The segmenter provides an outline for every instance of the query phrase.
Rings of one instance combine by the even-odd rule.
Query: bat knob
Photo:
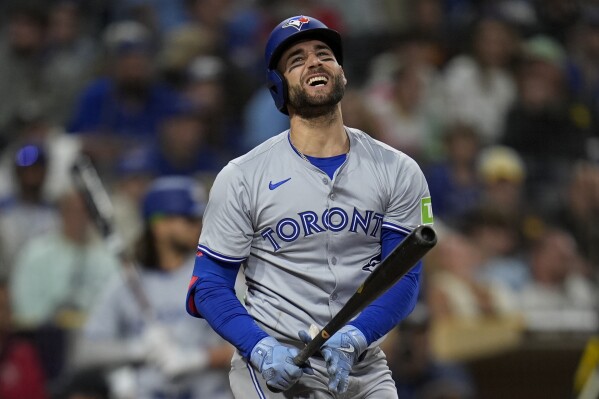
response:
[[[435,245],[437,241],[437,235],[434,229],[430,226],[424,225],[419,225],[416,230],[416,236],[421,245],[431,247]]]

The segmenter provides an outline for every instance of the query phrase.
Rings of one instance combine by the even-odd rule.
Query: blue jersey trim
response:
[[[198,245],[197,249],[202,252],[209,255],[209,256],[218,260],[225,261],[223,262],[236,263],[243,262],[248,257],[232,257],[220,254],[203,245]]]
[[[321,158],[317,157],[307,156],[306,157],[313,165],[317,167],[323,171],[328,175],[330,179],[333,179],[334,174],[339,167],[346,161],[347,154],[342,154],[336,156]]]
[[[259,381],[254,370],[252,366],[248,364],[248,366],[247,367],[253,384],[258,395],[259,399],[267,399],[259,383]]]
[[[383,222],[381,227],[391,230],[404,234],[410,234],[412,230],[402,226],[396,225],[392,223],[388,222]]]
[[[304,155],[309,162],[324,172],[328,175],[332,180],[336,171],[345,161],[347,157],[347,153],[334,156],[330,157],[316,157]],[[303,158],[303,154],[292,145],[290,138],[290,132],[288,138],[289,143],[292,148],[298,155]]]

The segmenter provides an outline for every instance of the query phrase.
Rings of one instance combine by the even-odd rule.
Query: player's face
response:
[[[201,219],[197,218],[190,218],[182,216],[171,215],[160,220],[155,223],[154,228],[156,239],[161,240],[168,244],[172,251],[182,254],[187,254],[194,251],[197,245],[197,241],[201,228]]]
[[[288,85],[288,106],[293,109],[296,113],[305,117],[315,117],[330,113],[343,98],[346,81],[342,68],[337,62],[332,50],[323,42],[316,40],[311,40],[297,43],[284,52],[279,63],[279,70],[283,73]]]

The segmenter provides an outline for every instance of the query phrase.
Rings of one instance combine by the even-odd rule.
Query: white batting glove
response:
[[[146,353],[150,354],[158,350],[162,347],[166,345],[170,344],[171,340],[170,334],[168,330],[165,325],[159,324],[150,324],[144,331],[141,337],[140,342]]]
[[[142,338],[143,345],[146,351],[146,358],[148,362],[156,366],[168,379],[173,379],[195,371],[200,371],[204,369],[209,365],[210,359],[209,353],[199,348],[185,349],[175,342],[165,326],[158,324],[149,326]]]
[[[152,362],[162,371],[167,378],[171,379],[175,379],[191,373],[201,371],[208,367],[210,362],[210,356],[208,352],[199,348],[193,348],[190,350],[185,350],[179,346],[173,345],[167,350],[158,351],[151,358]]]

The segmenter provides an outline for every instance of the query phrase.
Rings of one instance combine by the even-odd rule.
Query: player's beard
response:
[[[342,75],[337,75],[331,80],[332,89],[328,94],[310,95],[299,86],[293,86],[289,88],[288,99],[289,105],[295,110],[297,115],[305,119],[312,119],[322,117],[334,113],[337,106],[344,96],[345,86]]]
[[[173,236],[169,237],[170,245],[171,250],[181,256],[185,256],[190,254],[195,250],[196,244],[194,243],[190,243],[190,239],[183,239]]]

